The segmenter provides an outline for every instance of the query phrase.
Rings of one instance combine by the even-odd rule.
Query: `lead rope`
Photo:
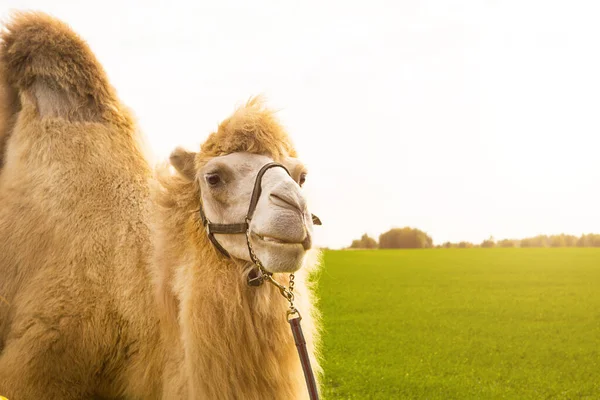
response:
[[[300,323],[302,318],[299,312],[294,305],[294,296],[293,292],[294,286],[294,273],[290,274],[288,288],[280,284],[272,278],[272,275],[268,273],[263,273],[267,280],[278,288],[283,296],[289,301],[289,308],[286,314],[288,322],[290,326],[298,352],[309,394],[310,400],[319,400],[317,385],[311,365],[306,343]]]
[[[309,354],[307,350],[306,343],[300,323],[301,319],[301,316],[299,312],[294,306],[293,301],[294,297],[293,293],[294,287],[294,274],[292,273],[289,277],[289,292],[291,296],[290,303],[290,307],[286,314],[288,322],[289,322],[301,362],[309,395],[311,400],[318,400],[319,398],[317,386],[310,362]],[[294,315],[298,315],[294,318],[289,317]]]
[[[249,228],[246,232],[247,243],[251,260],[258,268],[260,272],[259,277],[248,280],[248,284],[252,286],[260,286],[266,280],[278,288],[283,297],[289,302],[289,308],[286,314],[286,317],[290,325],[291,329],[298,352],[306,383],[310,400],[318,400],[319,398],[315,377],[311,366],[306,343],[300,323],[302,318],[299,312],[294,305],[294,295],[293,291],[295,286],[294,279],[295,277],[293,273],[289,275],[289,287],[287,288],[279,283],[272,277],[272,273],[266,271],[264,267],[256,255],[250,243],[250,235]],[[246,222],[249,227],[249,221],[247,218]]]

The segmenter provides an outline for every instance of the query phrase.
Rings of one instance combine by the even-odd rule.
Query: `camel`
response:
[[[319,377],[319,317],[311,274],[319,269],[319,251],[312,246],[313,225],[301,187],[307,174],[285,129],[260,98],[253,98],[239,107],[211,133],[196,153],[178,147],[156,170],[151,167],[132,113],[120,102],[103,69],[86,43],[64,23],[41,12],[16,13],[0,36],[0,213],[0,394],[12,400],[68,399],[308,399],[299,357],[286,318],[288,303],[274,284],[248,285],[260,272],[249,251],[249,245],[269,276],[282,285],[289,285],[288,273],[294,273],[295,306],[301,316],[311,364]],[[264,171],[255,210],[246,234],[209,233],[201,215],[214,224],[244,223],[258,171],[271,161],[283,165]]]

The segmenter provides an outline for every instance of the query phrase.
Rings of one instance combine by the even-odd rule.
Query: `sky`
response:
[[[136,2],[105,0],[101,2],[0,0],[0,18],[7,19],[11,10],[32,9],[48,12],[70,24],[91,46],[124,103],[131,107],[157,158],[165,158],[178,145],[194,149],[237,107],[251,96],[263,94],[277,112],[309,170],[306,188],[312,212],[320,216],[325,225],[315,228],[315,244],[335,248],[345,247],[365,232],[375,237],[393,227],[413,226],[427,232],[437,244],[449,241],[519,238],[539,234],[600,232],[600,23],[600,3],[593,1],[500,1],[478,0],[281,2],[277,1],[150,1]]]

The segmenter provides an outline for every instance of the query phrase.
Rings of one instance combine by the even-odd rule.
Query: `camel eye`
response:
[[[221,184],[221,179],[219,175],[215,173],[211,173],[213,174],[207,174],[206,176],[206,180],[208,184],[212,187],[217,186],[220,182]]]
[[[306,173],[302,173],[300,176],[299,180],[298,184],[302,187],[306,180],[306,175],[307,175]]]

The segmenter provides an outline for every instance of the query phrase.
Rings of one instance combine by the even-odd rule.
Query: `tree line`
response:
[[[372,238],[365,234],[359,239],[353,241],[349,248],[375,249],[378,248],[384,249],[401,248],[433,248],[433,241],[431,237],[419,229],[408,227],[403,228],[394,228],[380,235],[378,240]]]
[[[415,248],[489,248],[500,247],[504,248],[513,247],[529,248],[538,247],[600,247],[600,234],[589,233],[578,236],[564,234],[554,235],[540,235],[528,238],[520,239],[504,239],[496,241],[493,236],[477,244],[465,241],[455,243],[451,242],[446,242],[440,245],[433,245],[433,240],[428,234],[418,229],[409,227],[402,228],[393,228],[386,232],[381,234],[377,240],[365,234],[359,239],[353,241],[349,247],[352,249],[391,249],[396,248],[400,249]]]

